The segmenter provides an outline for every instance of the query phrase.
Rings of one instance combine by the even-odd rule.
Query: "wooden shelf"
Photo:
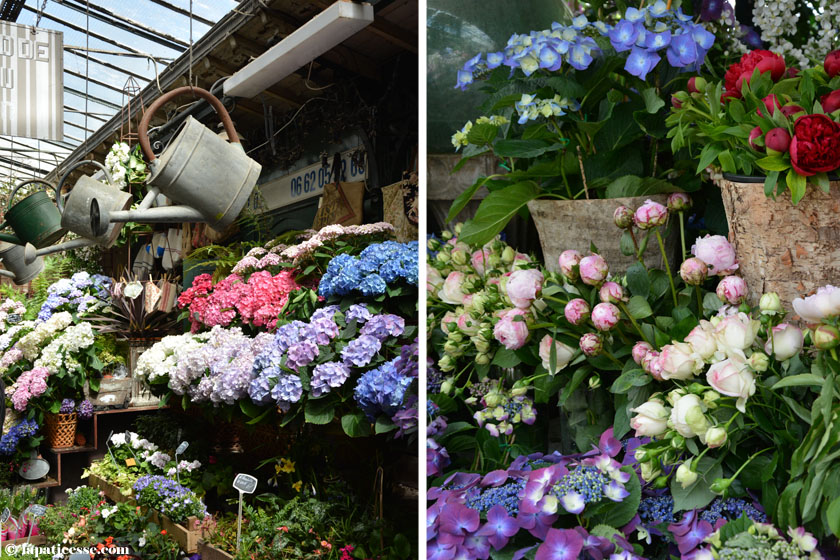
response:
[[[26,484],[34,488],[47,488],[56,487],[60,485],[59,481],[51,477],[47,477],[44,481],[36,483]]]
[[[95,416],[111,414],[123,413],[130,412],[138,412],[158,410],[163,410],[168,408],[168,405],[161,406],[155,405],[150,406],[134,407],[130,407],[111,409],[103,410],[94,412]]]
[[[86,445],[84,446],[75,446],[63,448],[50,448],[49,451],[54,454],[60,454],[84,453],[98,450],[95,445]]]

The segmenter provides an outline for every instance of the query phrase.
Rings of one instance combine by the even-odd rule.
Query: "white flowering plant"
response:
[[[114,184],[124,190],[130,185],[144,183],[148,177],[148,169],[140,153],[140,148],[139,144],[132,149],[126,142],[117,142],[112,147],[105,159],[105,166],[109,171]]]

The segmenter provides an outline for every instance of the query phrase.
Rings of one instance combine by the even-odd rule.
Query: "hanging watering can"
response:
[[[37,248],[49,246],[65,235],[66,230],[61,227],[61,210],[49,197],[45,191],[38,191],[31,194],[19,202],[8,208],[4,216],[5,220],[0,226],[0,230],[8,225],[15,232],[19,243],[30,243]],[[56,192],[57,204],[61,204],[59,191],[55,186],[41,179],[31,179],[18,184],[12,192],[9,199],[9,205],[19,189],[25,185],[39,183],[48,186]],[[15,242],[5,236],[0,239]]]
[[[151,172],[149,184],[176,203],[195,209],[213,229],[223,230],[235,220],[245,205],[255,186],[261,171],[261,166],[245,154],[229,115],[220,100],[206,90],[187,86],[170,91],[156,100],[144,114],[138,129],[138,139],[144,154],[150,164]],[[153,154],[148,134],[148,127],[155,112],[166,103],[177,96],[192,93],[208,101],[218,114],[224,126],[229,142],[221,138],[191,116],[187,117],[182,128],[158,158]]]
[[[25,248],[21,245],[0,241],[0,259],[6,270],[14,274],[14,280],[15,284],[20,285],[26,284],[37,276],[42,270],[44,266],[43,258],[39,257],[27,265],[24,258]]]
[[[61,218],[61,226],[72,232],[89,239],[103,247],[109,248],[114,246],[123,224],[109,224],[100,236],[93,230],[90,218],[91,201],[95,199],[99,207],[107,212],[127,210],[131,207],[133,196],[129,193],[121,190],[113,184],[110,174],[105,166],[95,160],[82,160],[71,165],[58,183],[58,191],[61,192],[63,186],[72,171],[85,164],[92,164],[102,169],[108,184],[99,181],[90,176],[84,175],[77,181],[64,202]]]

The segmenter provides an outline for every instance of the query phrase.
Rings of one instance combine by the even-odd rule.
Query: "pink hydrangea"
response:
[[[26,409],[30,400],[42,395],[46,391],[47,387],[46,379],[49,375],[49,369],[42,367],[37,367],[21,374],[16,383],[16,389],[11,399],[15,410],[21,412]]]

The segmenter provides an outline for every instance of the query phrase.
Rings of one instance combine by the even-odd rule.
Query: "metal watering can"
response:
[[[138,129],[138,140],[151,169],[150,184],[176,203],[196,210],[211,227],[222,231],[235,220],[247,202],[255,186],[261,171],[261,166],[245,154],[229,114],[219,99],[206,90],[187,86],[175,89],[158,98],[144,114]],[[155,112],[167,102],[178,96],[192,93],[208,101],[218,114],[224,126],[229,141],[224,140],[191,116],[187,117],[181,130],[158,158],[153,154],[148,134],[148,127]]]
[[[0,226],[0,230],[8,226],[15,232],[16,236],[0,235],[0,240],[21,245],[29,242],[37,248],[47,247],[65,235],[66,230],[61,227],[61,207],[60,192],[57,187],[41,179],[33,179],[22,182],[15,187],[9,199],[9,205],[20,188],[26,185],[38,183],[48,186],[56,192],[56,204],[51,200],[45,191],[38,191],[31,194],[19,202],[8,208],[5,214],[5,220]]]
[[[14,275],[13,278],[15,284],[20,285],[26,284],[37,276],[42,270],[44,266],[43,258],[37,256],[27,263],[25,259],[25,250],[22,245],[9,243],[0,241],[0,259],[7,271],[0,271],[0,275],[9,276],[9,274],[1,274],[4,272],[8,272]]]

